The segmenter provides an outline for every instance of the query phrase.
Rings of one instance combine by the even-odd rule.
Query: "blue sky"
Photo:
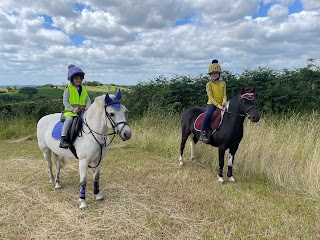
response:
[[[320,34],[319,24],[314,24],[320,21],[320,0],[215,0],[203,0],[199,1],[185,0],[178,1],[164,0],[160,2],[155,0],[145,0],[142,6],[133,1],[108,1],[88,0],[84,1],[64,0],[30,0],[18,1],[8,0],[0,2],[0,65],[2,70],[0,74],[0,85],[34,84],[38,85],[50,83],[58,85],[66,83],[67,66],[72,63],[82,68],[86,73],[86,80],[125,85],[134,85],[141,81],[147,81],[161,75],[169,78],[175,75],[197,76],[205,73],[212,59],[218,59],[223,69],[239,74],[246,69],[265,67],[275,69],[304,67],[308,58],[319,60],[318,41]]]

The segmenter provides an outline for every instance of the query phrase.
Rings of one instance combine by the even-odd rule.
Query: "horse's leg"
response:
[[[51,150],[50,149],[47,149],[43,150],[43,155],[46,161],[47,161],[47,165],[49,170],[49,173],[50,183],[53,183],[54,182],[54,178],[52,170],[51,152]]]
[[[94,174],[93,178],[94,182],[94,195],[96,200],[102,200],[104,198],[100,192],[99,184],[100,170],[101,162],[100,163],[97,167],[93,169],[93,174]]]
[[[88,161],[85,159],[79,159],[79,164],[80,182],[80,194],[79,198],[80,204],[80,208],[82,209],[87,207],[87,204],[85,200],[85,195],[86,181],[86,177],[88,165]]]
[[[183,158],[183,154],[186,142],[190,134],[190,132],[187,132],[186,128],[184,125],[182,128],[182,137],[180,147],[180,152],[179,165],[182,166],[184,165]]]
[[[191,157],[191,161],[194,161],[195,157],[195,145],[197,141],[197,139],[193,136],[194,137],[190,138],[190,143]]]
[[[194,161],[195,159],[195,157],[196,145],[199,140],[194,134],[193,135],[190,139],[190,143],[191,157],[191,161]]]
[[[221,184],[222,183],[224,182],[223,175],[224,159],[225,151],[225,147],[223,146],[219,146],[218,153],[219,151],[219,163],[218,176],[218,180]]]
[[[58,156],[58,155],[54,153],[54,155],[56,163],[56,169],[55,184],[55,189],[59,189],[61,188],[60,179],[60,173],[61,165],[61,161]]]
[[[234,158],[237,150],[238,148],[238,144],[235,145],[231,147],[230,147],[229,151],[228,166],[228,170],[227,175],[229,179],[230,182],[235,182],[235,178],[233,176],[233,172],[232,174],[233,168]]]

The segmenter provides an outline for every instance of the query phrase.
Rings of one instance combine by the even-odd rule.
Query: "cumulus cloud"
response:
[[[304,9],[307,10],[318,10],[319,12],[320,6],[320,1],[318,0],[302,0],[302,4]]]
[[[197,75],[205,72],[213,57],[219,59],[223,69],[239,73],[246,69],[261,66],[279,69],[303,66],[308,58],[320,59],[317,53],[320,25],[315,23],[320,22],[319,1],[308,0],[300,0],[302,8],[290,14],[288,9],[292,4],[296,4],[296,0],[183,0],[179,1],[169,0],[158,1],[154,0],[147,0],[138,4],[134,1],[102,0],[57,0],[53,1],[31,0],[17,1],[8,0],[0,2],[0,64],[1,70],[0,85],[20,83],[21,75],[30,84],[59,83],[66,82],[66,70],[69,63],[79,65],[86,73],[86,79],[90,81],[95,80],[105,83],[126,84],[135,84],[140,80],[148,80],[160,75],[168,76],[177,75]],[[259,15],[262,10],[266,11],[268,15]]]
[[[278,4],[274,4],[276,5],[271,6],[269,10],[268,11],[268,15],[272,18],[278,18],[287,17],[288,15],[288,7]]]

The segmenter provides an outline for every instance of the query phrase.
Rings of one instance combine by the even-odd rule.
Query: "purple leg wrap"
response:
[[[94,182],[94,194],[98,194],[99,192],[99,182]]]
[[[82,188],[81,186],[80,191],[80,197],[81,199],[85,199],[85,188]]]
[[[232,176],[232,167],[230,166],[228,166],[228,169],[227,176],[230,177]]]

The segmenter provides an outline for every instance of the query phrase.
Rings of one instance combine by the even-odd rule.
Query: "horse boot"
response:
[[[207,144],[208,143],[210,142],[210,138],[208,136],[207,131],[201,131],[199,140]]]
[[[66,136],[62,136],[62,139],[59,146],[61,148],[69,148],[71,146],[69,142],[68,141]]]

